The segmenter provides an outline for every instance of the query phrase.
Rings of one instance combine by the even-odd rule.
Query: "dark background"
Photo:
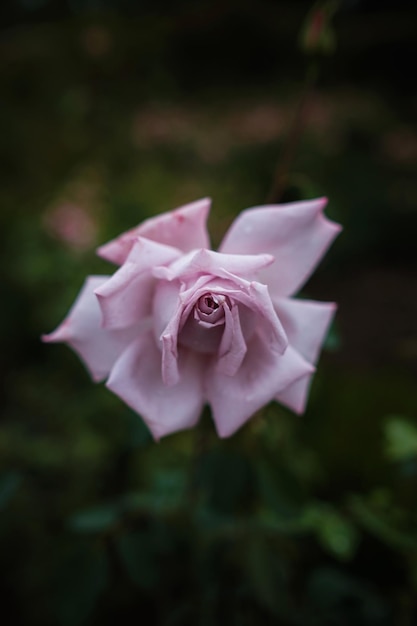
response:
[[[0,232],[3,275],[1,304],[0,539],[2,566],[0,586],[3,619],[15,626],[68,626],[141,622],[160,625],[269,624],[312,626],[416,625],[417,545],[416,510],[417,462],[417,253],[416,3],[356,0],[342,2],[314,45],[307,46],[312,4],[304,1],[176,2],[8,0],[0,7]],[[300,419],[276,405],[268,406],[230,440],[218,441],[207,417],[195,432],[178,433],[154,445],[140,419],[101,385],[93,385],[75,355],[64,346],[44,346],[38,337],[61,322],[87,274],[110,272],[108,266],[94,255],[94,247],[146,218],[206,195],[214,198],[210,224],[214,246],[240,210],[266,201],[277,169],[285,174],[279,200],[294,200],[325,195],[329,198],[328,216],[342,223],[345,229],[301,295],[339,302],[339,310],[316,375],[306,415]]]

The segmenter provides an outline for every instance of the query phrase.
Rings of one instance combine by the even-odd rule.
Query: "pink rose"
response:
[[[298,413],[304,412],[310,382],[322,343],[335,310],[335,305],[291,298],[309,276],[341,228],[323,216],[326,199],[252,208],[243,212],[230,227],[217,253],[210,250],[206,222],[211,201],[204,199],[148,220],[98,249],[98,255],[121,266],[112,276],[89,276],[65,321],[44,341],[67,343],[81,356],[95,381],[107,378],[107,386],[143,417],[155,438],[196,425],[205,402],[210,404],[218,435],[228,437],[265,404],[274,399]]]

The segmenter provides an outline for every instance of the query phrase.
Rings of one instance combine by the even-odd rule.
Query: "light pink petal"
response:
[[[219,350],[216,367],[219,374],[224,374],[228,376],[234,376],[240,367],[243,361],[247,351],[247,346],[242,331],[239,313],[239,306],[233,305],[230,310],[227,306],[224,307],[225,313],[225,326],[223,335]]]
[[[194,319],[193,311],[191,312],[182,328],[178,339],[181,344],[197,352],[208,354],[213,354],[217,352],[224,332],[224,319],[212,324]]]
[[[274,306],[287,334],[290,344],[294,348],[309,362],[315,365],[337,306],[333,303],[322,303],[314,301],[278,298],[273,300]],[[304,412],[308,396],[312,375],[307,375],[276,395],[276,400],[299,414]]]
[[[155,336],[157,342],[159,341],[162,334],[170,323],[178,330],[180,321],[182,300],[180,286],[177,282],[171,283],[164,281],[159,281],[156,286],[153,301],[153,308],[152,312]]]
[[[43,336],[43,340],[47,342],[65,342],[77,353],[84,362],[92,377],[97,382],[107,377],[114,363],[129,344],[140,332],[141,328],[137,325],[128,329],[112,331],[105,330],[101,326],[101,313],[99,303],[93,291],[108,280],[108,276],[90,276],[86,280],[78,296],[64,321],[54,332]]]
[[[149,332],[142,335],[125,351],[115,365],[107,382],[107,386],[134,410],[142,416],[152,433],[155,439],[159,438],[173,432],[194,426],[198,420],[203,406],[202,374],[200,361],[190,351],[184,351],[180,356],[180,381],[176,385],[168,387],[163,383],[161,375],[161,353],[154,340],[153,333]]]
[[[278,351],[282,354],[288,345],[288,339],[284,329],[279,318],[276,314],[271,300],[267,286],[258,282],[251,282],[249,290],[249,299],[240,295],[238,299],[249,308],[256,311],[259,315],[258,327],[258,331],[269,346],[277,346]]]
[[[169,268],[159,268],[155,271],[155,275],[166,280],[182,279],[180,280],[194,279],[202,273],[213,276],[228,278],[232,274],[234,278],[241,277],[244,279],[254,277],[259,271],[274,263],[274,258],[269,254],[224,254],[206,249],[200,249],[183,256],[171,264]]]
[[[103,316],[102,324],[104,328],[113,329],[124,328],[136,323],[152,314],[152,299],[155,283],[151,269],[156,265],[162,265],[169,262],[178,257],[179,252],[174,248],[139,237],[136,240],[126,261],[119,270],[115,272],[111,278],[100,286],[95,292],[99,300]]]
[[[140,236],[167,245],[175,247],[184,252],[199,248],[210,248],[210,242],[206,227],[207,218],[211,203],[209,197],[186,205],[175,210],[150,218],[138,226],[124,233],[120,236],[98,248],[97,254],[105,259],[120,265],[124,263],[137,237]]]
[[[313,373],[305,376],[290,385],[275,396],[275,400],[287,407],[299,415],[304,413],[308,397],[311,382],[314,372]]]
[[[162,355],[162,377],[164,384],[171,386],[177,384],[179,380],[178,357],[178,335],[182,312],[183,309],[179,297],[180,289],[178,284],[161,281],[157,286],[154,297],[153,308],[154,334],[154,340],[160,348]]]
[[[272,298],[273,304],[286,333],[291,346],[295,348],[303,357],[311,363],[315,364],[317,360],[322,344],[326,337],[331,322],[337,308],[335,303],[326,303],[308,300],[281,298]]]
[[[309,364],[294,350],[289,346],[283,356],[270,348],[256,333],[248,344],[248,350],[241,366],[235,375],[230,377],[217,373],[215,366],[207,373],[206,382],[207,396],[213,411],[213,416],[219,437],[227,437],[231,435],[238,429],[257,411],[276,396],[280,391],[315,369]]]
[[[311,274],[341,228],[339,225],[327,219],[322,213],[328,199],[322,198],[316,200],[252,208],[245,211],[233,222],[220,247],[222,253],[249,254],[269,253],[275,257],[275,264],[263,271],[259,279],[268,285],[272,294],[286,296],[295,293]]]

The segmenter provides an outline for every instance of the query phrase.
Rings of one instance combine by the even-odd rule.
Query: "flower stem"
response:
[[[267,203],[278,203],[282,198],[288,185],[291,168],[303,130],[306,124],[309,106],[318,75],[318,65],[312,61],[307,69],[302,91],[288,133],[282,152],[281,157],[276,168],[272,185],[267,197]]]
[[[192,449],[191,454],[188,493],[190,504],[195,504],[198,497],[199,489],[201,485],[201,463],[208,450],[212,429],[212,424],[211,411],[209,406],[205,406],[203,410],[201,419],[198,427],[194,429],[193,434]]]

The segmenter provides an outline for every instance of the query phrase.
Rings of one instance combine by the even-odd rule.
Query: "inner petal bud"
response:
[[[217,352],[224,332],[225,316],[225,307],[231,306],[227,297],[221,294],[209,293],[204,293],[196,302],[192,311],[188,316],[179,334],[179,343],[196,351],[208,354],[213,354]]]
[[[207,293],[200,297],[194,309],[194,319],[211,324],[218,324],[224,322],[224,305],[226,302],[226,298],[224,295],[211,293]]]

